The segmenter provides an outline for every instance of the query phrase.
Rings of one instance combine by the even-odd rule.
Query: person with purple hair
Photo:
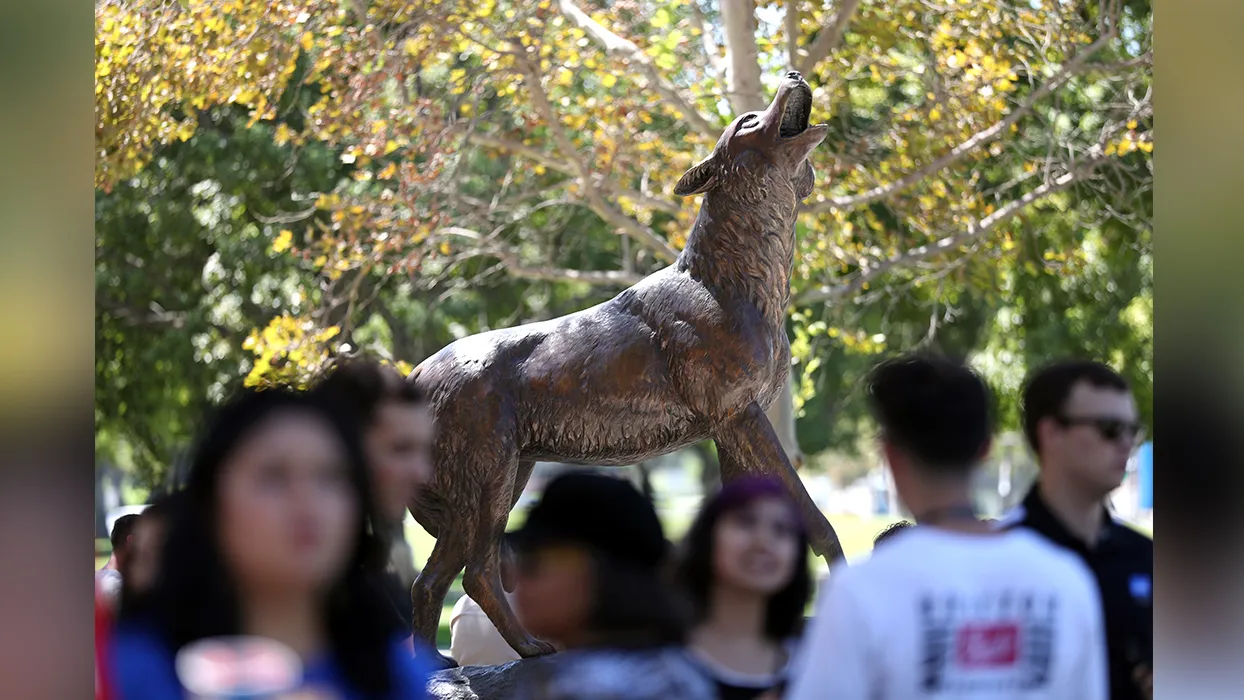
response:
[[[730,482],[705,503],[685,539],[675,575],[677,583],[694,606],[695,622],[685,653],[716,684],[721,700],[752,700],[763,697],[776,697],[782,690],[811,591],[807,535],[796,508],[780,481],[762,477],[748,477]]]

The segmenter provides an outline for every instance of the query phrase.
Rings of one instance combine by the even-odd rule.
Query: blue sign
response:
[[[1153,510],[1153,442],[1145,442],[1140,446],[1136,455],[1137,476],[1139,480],[1139,508]]]

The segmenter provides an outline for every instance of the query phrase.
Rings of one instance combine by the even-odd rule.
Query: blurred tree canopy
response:
[[[152,479],[176,457],[206,403],[218,399],[232,381],[299,381],[334,353],[364,346],[411,365],[464,334],[559,315],[603,300],[676,257],[699,203],[671,195],[680,173],[705,156],[733,115],[763,107],[783,72],[800,69],[814,89],[813,121],[830,124],[830,137],[813,155],[819,184],[799,219],[791,320],[800,444],[808,452],[855,446],[867,423],[858,400],[862,375],[881,355],[924,345],[971,357],[998,388],[1004,425],[1016,424],[1015,392],[1027,369],[1059,356],[1085,355],[1107,360],[1134,381],[1145,418],[1151,416],[1152,302],[1152,8],[1137,0],[897,0],[889,2],[542,0],[280,2],[104,0],[96,4],[97,431],[132,443],[134,460]]]

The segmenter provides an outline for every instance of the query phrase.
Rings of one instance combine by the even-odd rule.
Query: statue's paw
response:
[[[523,658],[530,658],[548,655],[556,652],[556,649],[550,644],[534,638],[529,638],[516,646],[516,650]]]

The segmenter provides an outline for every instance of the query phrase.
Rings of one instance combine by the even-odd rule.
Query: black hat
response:
[[[518,552],[529,551],[550,544],[584,544],[618,562],[654,570],[662,564],[668,548],[661,524],[651,503],[627,481],[591,472],[569,472],[554,479],[547,486],[541,499],[530,511],[524,525],[506,537]]]

